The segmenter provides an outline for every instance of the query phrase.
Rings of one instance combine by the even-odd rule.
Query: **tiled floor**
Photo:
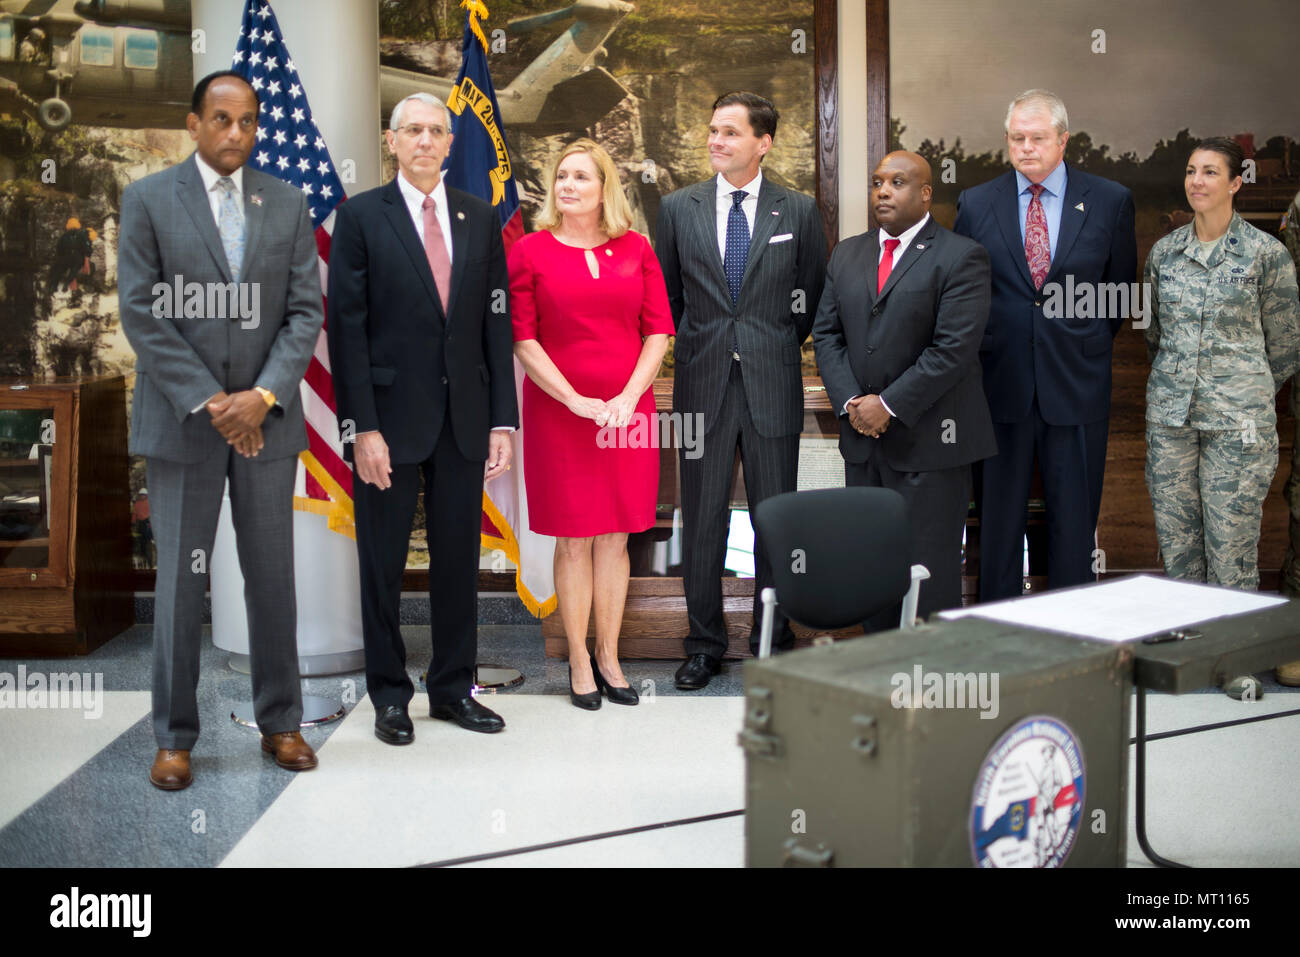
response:
[[[416,742],[400,749],[376,741],[362,674],[308,679],[306,692],[345,701],[345,719],[305,733],[322,758],[318,770],[297,775],[279,770],[258,748],[256,734],[229,721],[231,708],[252,698],[247,677],[228,670],[224,653],[206,645],[199,691],[204,730],[194,754],[195,784],[182,792],[160,793],[146,781],[154,746],[148,714],[150,626],[138,626],[84,659],[0,663],[0,671],[102,673],[104,697],[84,710],[0,708],[0,865],[143,866],[319,866],[453,864],[464,866],[743,866],[744,760],[735,740],[743,718],[741,666],[730,662],[705,694],[676,692],[671,678],[678,662],[626,662],[625,671],[644,695],[640,707],[584,712],[569,706],[564,662],[544,659],[538,625],[482,625],[479,658],[519,666],[527,680],[518,690],[484,699],[508,721],[502,735],[477,735],[429,718],[413,701]],[[1159,853],[1192,864],[1247,866],[1300,864],[1300,838],[1294,782],[1300,779],[1300,715],[1150,743],[1149,837]],[[1262,700],[1245,705],[1215,693],[1150,697],[1148,713],[1151,733],[1300,708],[1300,694],[1269,684]],[[417,675],[429,661],[427,626],[406,626],[410,669]],[[1129,864],[1144,866],[1129,813]]]

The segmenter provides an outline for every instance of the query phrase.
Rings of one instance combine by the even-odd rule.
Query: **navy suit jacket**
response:
[[[1134,204],[1130,190],[1117,183],[1068,166],[1060,229],[1050,272],[1041,291],[1033,289],[1020,229],[1015,171],[960,193],[954,231],[977,241],[989,251],[992,274],[992,297],[988,323],[980,349],[984,388],[994,422],[1015,424],[1028,418],[1035,391],[1043,419],[1051,425],[1075,425],[1103,420],[1110,414],[1112,340],[1127,316],[1107,315],[1108,292],[1101,284],[1135,283],[1137,270]],[[1076,299],[1083,284],[1091,284],[1103,307],[1078,310],[1092,315],[1072,318],[1073,308],[1049,319],[1043,307],[1052,301],[1053,283],[1060,291],[1054,303],[1063,304],[1070,290]]]

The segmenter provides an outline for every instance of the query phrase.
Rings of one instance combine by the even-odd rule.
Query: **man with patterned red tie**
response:
[[[1048,530],[1048,588],[1080,584],[1095,578],[1094,554],[1107,444],[1113,338],[1127,317],[1107,314],[1104,284],[1135,282],[1137,262],[1133,198],[1128,188],[1063,163],[1069,122],[1061,99],[1045,90],[1028,90],[1011,102],[1005,122],[1008,150],[1014,170],[960,194],[954,231],[980,242],[990,253],[993,301],[980,349],[984,388],[993,420],[998,454],[982,463],[980,601],[1018,596],[1022,590],[1023,546],[1030,484],[1037,457],[1045,488]],[[1074,310],[1073,298],[1090,286],[1096,308]]]

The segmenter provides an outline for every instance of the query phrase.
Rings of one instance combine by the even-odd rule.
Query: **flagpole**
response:
[[[482,20],[490,19],[490,12],[482,0],[462,0],[461,6],[465,11],[461,68],[446,102],[456,137],[443,174],[448,185],[489,201],[497,212],[506,250],[522,232],[520,205],[503,124],[487,58],[487,40]],[[527,536],[525,491],[522,486],[523,460],[520,430],[510,435],[517,471],[498,477],[484,489],[482,546],[503,553],[518,567],[517,590],[523,599],[529,592],[523,580],[525,556],[522,544]],[[513,667],[479,662],[475,668],[474,693],[491,693],[518,686],[524,681],[522,673]],[[522,371],[515,360],[516,392]]]

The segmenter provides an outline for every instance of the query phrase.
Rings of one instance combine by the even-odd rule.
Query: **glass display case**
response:
[[[120,376],[0,382],[0,654],[11,656],[50,656],[85,653],[131,625],[133,620],[124,378]]]
[[[0,568],[49,568],[51,521],[50,509],[53,442],[53,407],[40,409],[0,409]]]

